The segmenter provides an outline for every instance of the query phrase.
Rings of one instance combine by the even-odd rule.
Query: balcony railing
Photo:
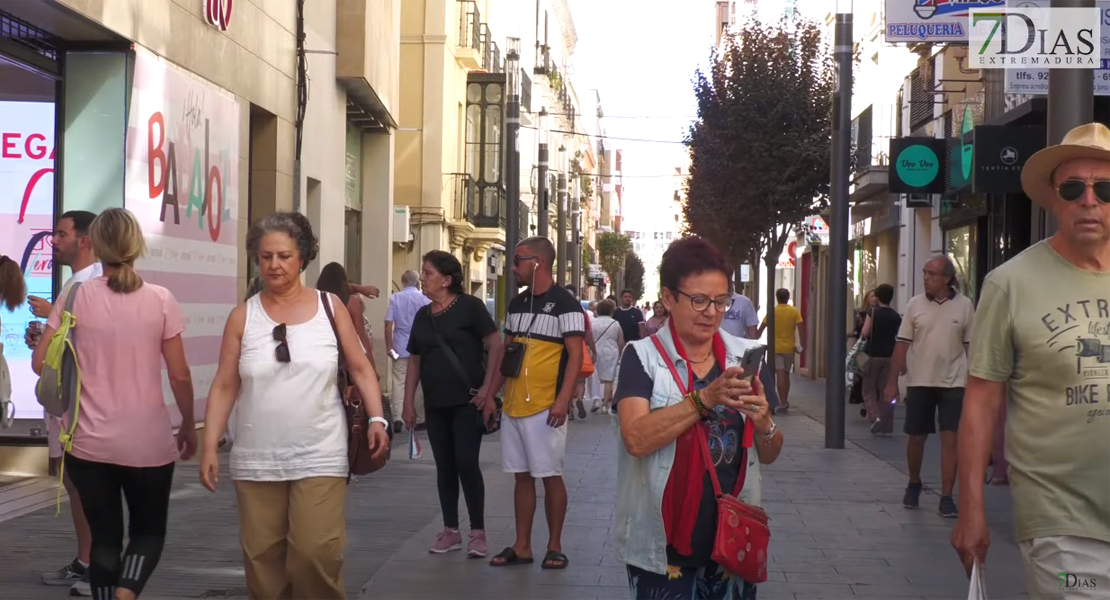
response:
[[[482,25],[481,21],[481,17],[476,0],[458,0],[460,11],[458,46],[462,48],[466,48],[480,51],[482,44],[481,29]]]
[[[453,203],[453,219],[457,221],[467,221],[473,223],[478,211],[478,187],[469,174],[461,173],[450,173],[451,180]]]
[[[507,197],[505,192],[500,186],[492,185],[480,185],[469,174],[461,173],[453,173],[448,175],[451,179],[453,204],[453,219],[460,221],[464,220],[479,228],[504,228],[507,211]]]
[[[481,22],[480,29],[480,53],[482,57],[482,68],[488,72],[493,73],[500,73],[504,71],[504,66],[501,60],[501,54],[498,46],[495,42],[487,24]]]
[[[852,122],[853,160],[853,175],[857,176],[873,168],[885,168],[889,166],[889,141],[897,133],[897,107],[891,104],[876,104],[867,108]]]

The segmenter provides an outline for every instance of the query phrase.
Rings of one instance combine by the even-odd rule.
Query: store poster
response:
[[[54,186],[54,137],[55,105],[47,102],[15,102],[1,101],[0,106],[0,253],[21,264],[29,294],[52,299],[52,251],[50,243],[53,226]],[[29,322],[35,320],[27,303],[10,312],[4,307],[0,307],[0,340],[12,377],[12,397],[16,419],[40,419],[43,413],[35,398],[34,389],[38,379],[31,369],[31,350],[24,344],[24,333]]]
[[[209,388],[216,371],[223,328],[229,313],[237,305],[239,173],[239,107],[233,95],[141,49],[136,54],[131,103],[128,125],[125,205],[141,222],[148,252],[136,268],[145,281],[167,287],[180,304],[185,325],[184,346],[194,381],[196,418],[202,420]],[[164,398],[177,422],[178,414],[167,375],[163,372]]]

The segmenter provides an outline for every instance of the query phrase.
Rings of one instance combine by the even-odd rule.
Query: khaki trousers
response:
[[[344,600],[346,596],[343,574],[344,549],[346,544],[344,507],[345,503],[346,480],[338,477],[313,477],[300,480],[277,482],[235,481],[240,531],[249,597],[253,600]]]
[[[390,400],[393,418],[396,421],[400,421],[402,415],[405,391],[405,384],[409,362],[409,358],[399,358],[392,361],[392,367],[391,372],[392,376]],[[416,414],[416,424],[425,423],[425,413],[422,386],[418,385],[414,398]]]

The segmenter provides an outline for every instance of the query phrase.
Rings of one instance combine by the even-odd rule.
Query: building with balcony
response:
[[[489,24],[491,13],[499,8],[494,0],[407,0],[401,4],[401,37],[400,70],[407,75],[401,80],[394,178],[395,201],[392,264],[395,275],[408,269],[419,270],[421,257],[433,249],[453,252],[463,264],[466,291],[492,302],[501,297],[497,292],[504,264],[505,220],[507,216],[505,168],[505,113],[508,95],[505,53]]]

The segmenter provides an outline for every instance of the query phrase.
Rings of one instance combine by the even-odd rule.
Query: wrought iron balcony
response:
[[[504,229],[507,210],[507,197],[505,191],[498,185],[484,185],[477,182],[469,174],[461,173],[450,173],[453,198],[453,219],[457,221],[467,221],[477,228],[497,228]]]
[[[457,4],[459,11],[459,23],[456,58],[464,68],[473,69],[481,68],[482,38],[482,28],[481,17],[476,0],[458,0]]]
[[[480,28],[480,52],[482,59],[482,69],[491,73],[502,73],[504,69],[499,48],[494,40],[487,23],[481,23]]]
[[[890,139],[897,130],[897,108],[893,105],[876,104],[866,108],[851,124],[852,147],[851,166],[851,188],[850,199],[854,202],[882,192],[888,188],[889,147]]]

